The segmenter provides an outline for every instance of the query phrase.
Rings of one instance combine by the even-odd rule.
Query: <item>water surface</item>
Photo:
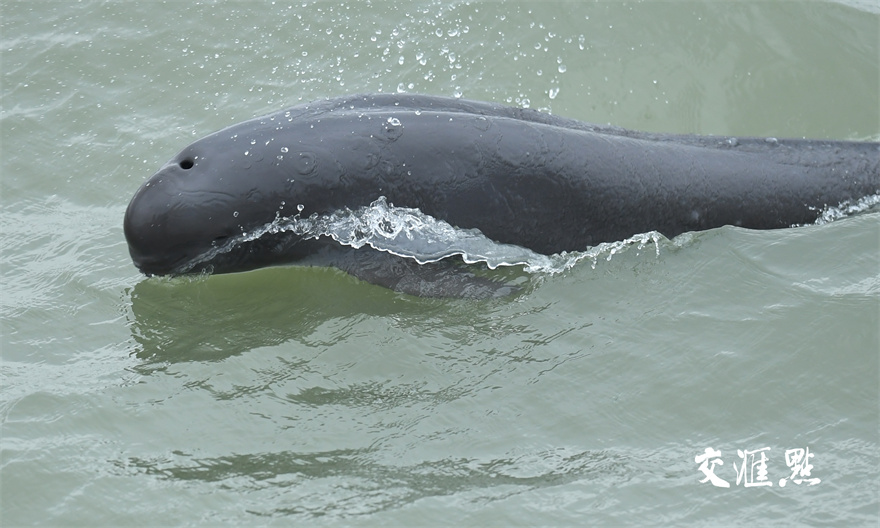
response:
[[[880,365],[880,212],[871,212],[816,226],[760,232],[727,227],[622,251],[556,275],[529,274],[522,294],[494,301],[418,299],[382,289],[330,269],[281,268],[196,279],[145,279],[131,266],[122,232],[122,214],[133,192],[153,171],[191,141],[232,123],[306,101],[356,92],[414,92],[502,102],[594,122],[658,132],[875,140],[880,136],[880,14],[864,2],[296,2],[2,2],[0,117],[2,408],[0,519],[3,525],[397,524],[402,525],[675,525],[790,524],[875,525],[880,517]],[[769,487],[737,484],[738,451],[766,449]],[[808,448],[816,485],[787,483],[786,450]],[[708,446],[721,452],[716,472],[731,488],[706,484],[695,460]],[[516,269],[497,273],[522,281]]]

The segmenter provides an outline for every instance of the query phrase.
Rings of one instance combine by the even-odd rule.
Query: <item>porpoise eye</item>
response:
[[[181,161],[180,160],[179,165],[180,167],[185,170],[191,169],[194,165],[193,161],[189,159],[185,159]]]

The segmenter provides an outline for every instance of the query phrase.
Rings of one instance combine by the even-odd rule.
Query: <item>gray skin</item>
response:
[[[198,257],[233,236],[259,228],[282,216],[291,216],[301,203],[301,217],[368,205],[382,195],[395,206],[413,208],[461,228],[475,228],[494,241],[522,246],[543,254],[577,250],[654,230],[668,236],[729,225],[755,229],[783,228],[815,221],[823,208],[880,192],[880,143],[818,140],[736,138],[642,133],[591,124],[497,104],[419,95],[360,95],[307,104],[237,124],[194,142],[169,161],[136,192],[125,213],[124,230],[134,264],[146,275],[240,271],[312,259],[339,250],[330,239],[304,240],[292,234],[268,235],[196,264]],[[350,254],[343,259],[328,256],[326,262],[352,272],[364,262]]]

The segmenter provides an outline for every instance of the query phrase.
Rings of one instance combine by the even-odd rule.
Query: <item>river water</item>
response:
[[[310,100],[358,92],[413,92],[510,103],[583,120],[657,132],[866,140],[880,138],[880,12],[872,2],[260,2],[2,1],[0,229],[2,364],[0,368],[0,520],[3,525],[614,525],[877,525],[880,512],[880,211],[870,211],[822,225],[762,232],[726,227],[589,258],[560,275],[498,270],[526,286],[517,296],[487,301],[414,298],[371,285],[332,269],[290,267],[195,279],[146,279],[131,265],[121,227],[127,201],[144,179],[189,142],[224,126]],[[706,475],[711,472],[730,487],[716,487]]]

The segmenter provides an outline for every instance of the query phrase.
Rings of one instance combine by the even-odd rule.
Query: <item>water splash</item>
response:
[[[367,246],[425,264],[456,256],[469,264],[482,263],[490,269],[521,265],[526,272],[555,274],[570,269],[582,260],[589,260],[594,268],[602,256],[608,260],[625,248],[636,246],[640,250],[652,242],[659,256],[660,241],[665,239],[661,234],[654,232],[639,234],[622,241],[600,244],[585,251],[565,252],[549,256],[515,245],[496,242],[486,237],[478,229],[461,229],[423,213],[417,209],[392,206],[382,197],[367,206],[353,210],[346,208],[327,215],[314,214],[307,218],[294,217],[280,217],[263,228],[229,241],[222,247],[198,260],[204,262],[223,252],[229,251],[238,244],[254,240],[267,233],[275,234],[287,232],[309,239],[327,236],[341,244],[356,248]]]
[[[241,244],[254,241],[267,234],[287,233],[307,239],[329,237],[339,243],[356,249],[366,246],[425,264],[456,256],[469,264],[481,263],[490,269],[501,267],[520,266],[528,273],[558,274],[570,269],[582,261],[588,261],[593,269],[602,258],[609,261],[616,255],[632,247],[639,251],[653,244],[655,255],[660,256],[661,245],[681,246],[680,236],[671,242],[657,231],[641,233],[620,241],[599,244],[583,251],[563,252],[552,255],[544,255],[520,246],[495,242],[476,229],[461,229],[412,208],[396,207],[381,197],[369,205],[354,210],[345,208],[328,215],[313,214],[305,219],[298,214],[290,217],[277,216],[274,221],[262,227],[229,239],[185,265],[178,271],[185,273],[199,264],[209,262],[220,254],[228,253]],[[820,225],[837,219],[866,211],[880,204],[880,193],[852,202],[847,202],[824,209],[815,223]],[[298,205],[296,210],[301,211],[304,206]]]
[[[830,206],[825,208],[814,223],[816,225],[823,225],[839,219],[868,211],[876,206],[880,205],[880,194],[874,194],[862,198],[858,200],[853,200],[845,201],[835,206]]]

